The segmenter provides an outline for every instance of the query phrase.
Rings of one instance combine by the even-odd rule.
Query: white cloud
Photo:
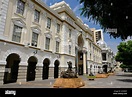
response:
[[[75,12],[81,8],[82,4],[79,4],[75,6],[73,10],[73,12]]]
[[[75,6],[75,8],[73,10],[73,12],[76,12],[79,8],[80,5],[79,5]]]

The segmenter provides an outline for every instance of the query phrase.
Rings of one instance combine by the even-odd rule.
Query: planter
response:
[[[106,78],[110,75],[107,74],[96,74],[96,78]]]
[[[84,81],[80,78],[57,78],[53,86],[55,88],[79,88],[84,86],[85,85]]]
[[[113,73],[107,73],[110,75],[116,75]]]
[[[95,76],[88,76],[87,78],[90,80],[93,80],[97,77]]]

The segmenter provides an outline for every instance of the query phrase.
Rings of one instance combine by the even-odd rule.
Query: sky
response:
[[[80,17],[85,24],[86,24],[91,28],[96,28],[97,30],[102,28],[100,26],[99,24],[96,24],[92,21],[90,21],[86,18],[80,15],[81,11],[79,10],[82,6],[83,5],[79,3],[79,0],[41,0],[49,6],[54,4],[55,3],[59,2],[64,1],[68,4],[69,4],[70,8],[72,9],[76,16]],[[120,43],[121,42],[123,41],[119,38],[116,38],[116,39],[112,37],[108,36],[110,35],[106,33],[103,33],[104,37],[104,41],[106,42],[108,47],[110,47],[115,54],[116,54],[118,50],[117,51],[117,47]]]

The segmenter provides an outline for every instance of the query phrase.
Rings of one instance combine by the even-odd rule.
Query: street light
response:
[[[35,54],[33,55],[37,54],[37,50],[38,52],[37,48],[33,53]]]

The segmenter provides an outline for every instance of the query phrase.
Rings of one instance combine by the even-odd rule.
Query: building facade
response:
[[[55,4],[49,7],[44,3],[40,0],[2,0],[0,3],[3,6],[0,13],[0,20],[1,18],[0,25],[0,68],[1,66],[0,75],[0,83],[3,84],[22,81],[44,80],[50,78],[58,78],[61,71],[66,70],[68,66],[66,62],[71,61],[74,69],[78,75],[89,74],[91,70],[95,75],[98,71],[99,67],[102,67],[101,48],[94,42],[94,38],[93,33],[87,25],[83,23],[81,19],[75,16],[75,15],[71,9],[68,4],[63,1]]]
[[[91,30],[94,34],[94,40],[95,44],[97,44],[101,49],[102,64],[101,71],[102,72],[106,73],[110,71],[114,71],[114,67],[116,63],[114,56],[115,58],[115,56],[113,52],[109,46],[108,48],[106,41],[105,43],[102,29],[100,29],[96,30],[95,28],[91,28]]]
[[[102,65],[103,72],[105,72],[106,73],[114,70],[114,66],[116,65],[115,58],[114,59],[115,56],[112,50],[110,50],[112,49],[108,47],[105,41],[101,40],[100,39],[97,43],[97,46],[98,44],[101,48],[102,50],[101,54],[102,52],[102,63],[103,67]]]

